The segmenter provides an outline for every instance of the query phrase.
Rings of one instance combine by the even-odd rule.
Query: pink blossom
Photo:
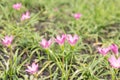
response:
[[[110,50],[109,46],[108,48],[99,48],[101,47],[97,48],[99,53],[103,55],[104,57]]]
[[[4,37],[6,38],[2,39],[2,43],[3,45],[8,47],[9,46],[10,46],[13,40],[13,36],[6,36]]]
[[[78,35],[75,35],[73,36],[69,34],[68,36],[67,34],[67,40],[71,46],[74,46],[78,40],[79,39]]]
[[[46,49],[49,48],[52,43],[52,40],[51,39],[48,41],[44,39],[42,39],[42,41],[40,43],[41,46]]]
[[[37,65],[34,61],[34,64],[33,62],[31,66],[27,66],[28,69],[25,70],[31,74],[36,74],[34,73],[38,72],[38,63]]]
[[[21,21],[25,20],[30,18],[30,12],[27,11],[25,14],[22,14]]]
[[[80,13],[76,13],[72,16],[76,19],[79,19],[82,15]]]
[[[66,35],[65,34],[61,35],[63,36],[57,35],[55,40],[59,45],[63,45],[65,41],[66,37]]]
[[[112,44],[110,47],[112,51],[114,54],[118,54],[118,46],[116,44]]]
[[[107,60],[109,61],[111,66],[114,68],[120,68],[120,57],[116,59],[117,58],[113,55]]]
[[[12,7],[17,10],[21,10],[19,9],[23,6],[22,5],[21,3],[17,3],[12,6]]]

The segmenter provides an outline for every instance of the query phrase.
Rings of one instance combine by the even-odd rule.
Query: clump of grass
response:
[[[119,80],[119,69],[115,69],[111,67],[108,58],[110,55],[109,53],[107,57],[99,55],[97,49],[99,47],[104,47],[112,44],[113,43],[117,44],[119,48],[120,36],[119,32],[120,28],[119,18],[120,16],[119,8],[120,10],[120,1],[118,0],[91,0],[92,1],[84,0],[47,0],[39,0],[35,1],[35,0],[31,1],[27,0],[13,0],[10,2],[7,0],[1,0],[0,5],[0,79],[5,80],[31,80],[35,79],[50,80],[92,80],[106,79]],[[73,47],[73,44],[69,43],[69,40],[64,42],[64,44],[54,42],[58,35],[66,34],[70,34],[72,35],[76,34],[80,37],[78,41]],[[32,62],[38,64],[38,70],[36,71],[37,75],[26,72],[27,66],[31,66]],[[44,37],[46,40],[50,39],[55,43],[51,45],[47,49],[40,46],[40,42]],[[8,46],[3,45],[2,41],[6,35],[10,36],[10,35],[14,36],[12,43]],[[17,3],[21,3],[22,5],[19,10],[12,7]],[[24,14],[29,11],[29,15]],[[25,18],[21,20],[22,16]],[[76,18],[75,14],[78,14]],[[83,16],[79,16],[79,14],[82,15]],[[58,40],[60,36],[59,35]]]

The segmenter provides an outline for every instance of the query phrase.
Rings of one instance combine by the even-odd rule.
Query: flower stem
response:
[[[111,69],[112,75],[112,80],[116,80],[116,74],[114,69],[113,68]]]

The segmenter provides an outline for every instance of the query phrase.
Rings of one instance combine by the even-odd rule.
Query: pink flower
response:
[[[2,43],[3,45],[8,47],[9,46],[10,46],[13,40],[13,36],[6,36],[4,37],[6,38],[2,39]]]
[[[17,3],[12,6],[12,7],[17,10],[21,10],[19,9],[23,6],[22,5],[21,3]]]
[[[108,48],[99,48],[101,47],[97,48],[99,53],[103,55],[104,57],[110,50],[109,46]]]
[[[65,41],[66,37],[66,35],[65,34],[61,35],[63,36],[57,35],[55,40],[59,45],[63,45]]]
[[[32,66],[27,66],[28,69],[25,70],[31,74],[36,74],[34,73],[38,72],[38,64],[32,63]]]
[[[116,58],[113,54],[108,60],[109,61],[111,66],[114,68],[120,68],[120,56],[117,60]]]
[[[76,19],[79,19],[82,15],[80,13],[76,13],[72,16]]]
[[[118,54],[118,46],[116,44],[112,44],[110,47],[112,51],[114,54]]]
[[[42,39],[42,41],[40,43],[41,46],[46,49],[49,48],[52,43],[52,40],[51,39],[48,41],[44,39]]]
[[[25,20],[30,18],[30,13],[28,11],[24,14],[22,14],[21,21]]]
[[[78,35],[75,35],[73,36],[69,34],[68,36],[67,34],[67,40],[71,46],[74,46],[78,40],[79,39]]]

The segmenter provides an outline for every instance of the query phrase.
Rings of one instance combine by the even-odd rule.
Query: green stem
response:
[[[63,53],[64,51],[64,45],[60,46],[60,47]]]
[[[32,75],[34,76],[33,80],[37,80],[38,75],[36,73]]]
[[[62,62],[64,65],[64,45],[60,46],[62,53]]]
[[[111,69],[112,75],[112,80],[116,80],[116,74],[114,69],[113,68]]]
[[[13,66],[13,54],[12,47],[10,46],[7,48],[11,51],[8,51],[9,55],[9,73],[8,71],[10,79],[11,80],[12,80],[13,70],[12,72]]]
[[[13,53],[12,48],[13,47],[9,46],[10,54],[9,55],[10,59],[13,59]]]
[[[62,56],[62,62],[64,66],[64,56]]]
[[[46,48],[46,53],[49,61],[50,57],[49,50],[47,49]]]

